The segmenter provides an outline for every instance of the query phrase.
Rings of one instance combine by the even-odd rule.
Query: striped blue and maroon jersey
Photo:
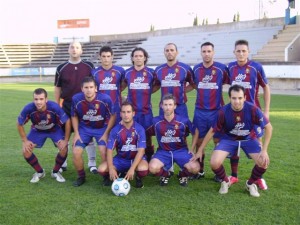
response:
[[[144,128],[139,124],[135,121],[129,130],[121,124],[117,124],[111,131],[109,137],[107,145],[107,150],[112,150],[116,149],[117,151],[117,155],[123,158],[128,159],[134,159],[136,155],[139,148],[146,148],[146,137]]]
[[[122,81],[124,78],[124,69],[121,67],[114,65],[109,69],[107,70],[101,66],[91,72],[96,82],[97,86],[99,92],[106,94],[110,96],[115,107],[116,108],[120,108],[121,104],[121,85]]]
[[[158,116],[153,118],[153,125],[149,128],[147,130],[147,135],[156,136],[158,145],[158,150],[163,150],[170,151],[182,149],[186,149],[188,148],[186,138],[193,130],[192,124],[190,120],[188,118],[175,115],[175,116],[172,121],[168,122],[164,117],[165,116]]]
[[[46,110],[41,112],[42,111],[38,111],[34,103],[33,102],[26,105],[21,112],[18,117],[18,121],[19,125],[25,125],[30,119],[32,123],[31,128],[34,129],[41,131],[55,131],[60,128],[62,127],[62,126],[69,118],[67,115],[57,103],[48,100],[46,104]]]
[[[192,68],[188,65],[180,62],[177,62],[176,64],[170,67],[166,63],[157,67],[155,70],[155,73],[157,77],[158,82],[160,83],[161,89],[161,99],[165,94],[169,93],[173,94],[176,99],[176,103],[179,104],[183,104],[187,102],[186,89],[186,84],[187,82],[191,84],[192,86],[193,82],[193,72]]]
[[[232,108],[230,103],[221,108],[218,112],[217,117],[214,123],[213,128],[214,132],[221,132],[222,138],[226,139],[235,140],[246,140],[255,139],[256,137],[254,126],[257,125],[262,131],[269,121],[258,107],[253,104],[249,102],[245,101],[242,111],[234,111]]]
[[[195,103],[195,107],[199,109],[212,110],[216,110],[221,108],[224,104],[223,98],[222,94],[223,84],[229,84],[229,74],[226,65],[216,62],[215,62],[208,68],[204,67],[203,63],[198,64],[194,66],[193,70],[194,74],[193,78],[197,92],[196,102]]]
[[[240,85],[244,87],[246,91],[246,100],[256,105],[260,108],[259,98],[258,93],[259,95],[259,86],[264,87],[268,84],[268,82],[264,71],[262,65],[256,62],[250,60],[243,66],[239,66],[236,61],[234,62],[229,63],[228,67],[229,71],[230,79],[230,84],[232,85],[236,84]]]
[[[111,98],[108,95],[100,93],[96,93],[96,97],[90,102],[85,99],[84,93],[79,93],[73,96],[71,111],[71,115],[72,117],[77,116],[79,121],[79,126],[84,127],[95,129],[103,128],[107,119],[108,118],[115,113],[113,107]]]
[[[73,64],[68,61],[64,63],[59,65],[56,70],[55,81],[54,85],[57,87],[61,87],[61,98],[68,102],[71,102],[74,95],[80,92],[81,92],[81,84],[84,77],[93,75],[92,74],[92,70],[94,69],[94,65],[91,62],[87,61],[81,61],[77,64]]]
[[[127,100],[132,103],[136,112],[141,112],[147,114],[151,112],[152,112],[151,98],[153,87],[155,80],[154,70],[150,68],[146,67],[139,71],[138,71],[133,67],[129,67],[125,72],[125,78],[124,80],[127,85],[128,89],[128,93]]]

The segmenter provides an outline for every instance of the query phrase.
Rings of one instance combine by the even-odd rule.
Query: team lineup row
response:
[[[268,189],[262,176],[269,163],[267,148],[271,137],[272,129],[268,120],[270,100],[270,92],[265,74],[261,65],[248,59],[249,48],[246,40],[240,40],[235,43],[234,53],[238,59],[227,66],[213,61],[214,47],[212,43],[206,42],[201,47],[202,63],[196,65],[192,68],[176,59],[178,52],[175,43],[165,45],[164,52],[167,62],[154,70],[146,66],[148,55],[145,49],[136,48],[132,51],[131,58],[133,66],[126,70],[113,64],[113,53],[111,48],[107,46],[102,47],[99,53],[101,66],[95,69],[91,63],[81,60],[82,49],[80,43],[74,42],[69,45],[69,61],[58,66],[55,78],[55,100],[58,104],[63,99],[61,114],[66,113],[52,119],[47,106],[48,103],[46,93],[34,93],[34,101],[31,105],[35,113],[27,114],[23,110],[19,117],[18,127],[23,143],[23,153],[26,160],[36,171],[31,181],[36,183],[45,174],[33,152],[34,147],[41,147],[43,143],[34,142],[40,133],[46,134],[42,140],[53,131],[56,124],[60,127],[64,122],[64,139],[50,136],[59,149],[52,175],[61,183],[64,179],[58,170],[66,168],[67,148],[72,126],[74,130],[73,145],[73,160],[78,176],[73,186],[81,186],[85,181],[85,174],[82,156],[84,147],[86,148],[89,160],[88,165],[91,172],[101,174],[104,178],[103,184],[107,185],[121,174],[127,179],[136,178],[136,187],[143,187],[142,178],[150,172],[160,177],[160,185],[166,185],[172,173],[173,161],[181,168],[178,175],[181,186],[187,186],[188,177],[198,178],[204,175],[204,147],[213,136],[216,146],[211,158],[211,167],[221,185],[220,194],[227,193],[229,186],[238,181],[237,170],[240,146],[255,162],[255,166],[246,185],[252,196],[259,196],[256,184],[263,189]],[[189,123],[186,92],[196,89],[197,94],[193,123]],[[152,118],[151,94],[161,89],[160,116]],[[223,106],[222,87],[225,83],[235,88],[229,92],[231,107]],[[265,115],[260,112],[258,98],[258,85],[264,88]],[[227,156],[231,157],[232,176],[227,177],[222,163]],[[102,161],[97,169],[95,158],[96,153],[92,139],[96,138]],[[27,137],[22,126],[30,119],[33,123],[32,129]],[[186,136],[189,132],[193,133],[192,152],[187,149]],[[121,92],[127,87],[127,99],[121,109]],[[158,144],[155,154],[151,138],[152,134],[156,136]],[[146,132],[145,141],[142,140],[140,128]],[[47,103],[42,111],[37,107],[43,105],[37,101]],[[117,149],[117,155],[112,157],[112,149]],[[265,142],[260,141],[265,129]],[[134,119],[130,121],[130,112]],[[194,149],[198,150],[196,154],[192,153]]]

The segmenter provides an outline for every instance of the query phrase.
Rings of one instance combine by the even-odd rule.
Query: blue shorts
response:
[[[64,139],[65,137],[65,135],[62,129],[57,129],[56,131],[50,132],[43,131],[39,131],[35,129],[31,129],[28,135],[27,134],[27,139],[36,144],[36,148],[41,148],[44,144],[47,138],[50,138],[56,146],[55,142],[56,143],[59,141]]]
[[[232,140],[222,139],[217,145],[214,150],[221,150],[229,153],[228,157],[230,158],[230,157],[234,156],[239,147],[244,151],[248,158],[252,158],[249,155],[249,154],[254,153],[260,153],[261,151],[261,145],[258,139],[250,140],[234,141]]]
[[[219,110],[203,110],[195,108],[194,114],[193,123],[196,128],[198,128],[199,132],[199,138],[204,138],[207,133],[212,126],[215,119],[217,115],[218,111]],[[217,133],[213,136],[215,137],[219,137],[221,135]]]
[[[76,141],[75,146],[79,146],[83,148],[84,148],[95,138],[98,145],[101,145],[106,146],[106,144],[102,139],[100,142],[100,139],[104,133],[107,127],[106,126],[102,128],[98,129],[93,129],[85,127],[79,126],[79,134],[82,141],[81,143],[78,139],[78,141]]]
[[[158,149],[156,152],[153,156],[153,158],[155,158],[161,161],[164,165],[164,169],[167,170],[168,170],[173,166],[174,162],[182,169],[183,169],[184,165],[189,162],[193,155],[187,150],[189,149],[182,149],[171,151],[167,151]]]
[[[127,172],[130,168],[134,160],[135,159],[129,159],[123,158],[117,155],[113,158],[113,165],[115,166],[117,171],[123,173],[123,172]],[[146,158],[147,157],[143,156],[142,160],[146,160]]]
[[[189,118],[188,111],[186,104],[184,103],[185,104],[180,104],[176,106],[175,113],[176,114],[182,116],[180,117],[184,117]],[[159,111],[159,115],[164,115],[163,109],[160,107]]]
[[[147,114],[144,114],[140,112],[136,112],[134,118],[135,121],[144,127],[145,130],[149,128],[151,126],[152,126],[153,113],[151,112]]]

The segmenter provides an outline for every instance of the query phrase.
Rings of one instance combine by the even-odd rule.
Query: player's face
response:
[[[68,51],[71,58],[76,59],[77,59],[81,56],[82,52],[82,47],[80,43],[78,42],[74,42],[69,45],[69,49]]]
[[[47,98],[46,98],[44,93],[40,94],[35,94],[33,95],[34,103],[38,111],[42,111],[46,110],[46,108]]]
[[[113,57],[111,53],[112,52],[102,52],[100,56],[100,59],[102,66],[107,67],[111,67],[113,62]]]
[[[163,100],[162,104],[162,108],[164,112],[164,116],[172,116],[170,115],[174,114],[175,109],[176,107],[176,105],[174,101],[175,100],[169,99],[165,100]]]
[[[82,92],[84,93],[85,97],[88,101],[91,100],[93,100],[96,94],[96,87],[94,83],[95,82],[86,82],[88,83],[84,83],[82,87]]]
[[[213,47],[209,45],[207,46],[203,46],[201,49],[201,55],[204,63],[205,62],[207,64],[212,62],[213,61],[214,51]]]
[[[164,50],[164,54],[166,59],[170,62],[175,61],[178,54],[178,53],[175,46],[172,44],[168,45],[167,45]]]
[[[231,93],[230,101],[232,109],[235,111],[239,111],[242,110],[242,109],[244,105],[245,99],[246,101],[245,96],[242,90],[241,90],[238,92],[232,90]]]
[[[247,63],[249,53],[249,49],[247,45],[237,45],[235,48],[234,53],[236,57],[237,61],[239,65],[242,65]]]
[[[146,57],[144,55],[143,51],[135,51],[133,55],[132,59],[134,66],[141,67],[145,65]]]
[[[135,112],[131,109],[133,108],[129,105],[124,105],[123,107],[122,105],[121,112],[121,116],[123,123],[131,123],[133,120],[133,116],[134,118]]]

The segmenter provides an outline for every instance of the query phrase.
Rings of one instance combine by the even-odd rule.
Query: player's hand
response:
[[[33,151],[31,150],[33,150],[35,146],[34,143],[28,140],[24,141],[22,144],[22,148],[23,152],[27,152],[29,153]]]
[[[199,151],[195,154],[193,156],[190,160],[191,161],[195,161],[200,160],[198,161],[202,162],[202,156],[203,154],[201,150],[197,150]]]
[[[68,141],[66,140],[61,140],[56,143],[58,144],[56,144],[59,150],[63,150],[68,144]]]
[[[110,169],[109,172],[110,180],[114,181],[115,179],[119,178],[117,172],[114,168]]]
[[[104,133],[100,139],[98,140],[101,141],[101,140],[104,141],[106,144],[108,140],[108,134]]]
[[[127,180],[133,180],[135,171],[133,169],[129,169],[125,177],[123,177]]]
[[[82,143],[82,141],[80,137],[79,133],[74,133],[73,142],[73,146],[75,146],[76,142],[79,141]]]
[[[258,161],[260,165],[258,166],[265,168],[265,170],[268,166],[270,162],[270,160],[267,152],[265,151],[261,151],[260,155],[259,153]]]

